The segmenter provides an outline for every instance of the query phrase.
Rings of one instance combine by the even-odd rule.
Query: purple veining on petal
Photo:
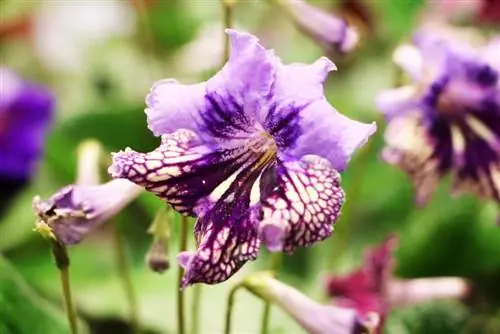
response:
[[[282,228],[285,235],[282,248],[286,252],[292,252],[297,246],[307,246],[327,238],[333,232],[333,226],[340,214],[340,210],[344,200],[344,194],[340,186],[340,177],[337,171],[333,169],[330,163],[324,159],[314,156],[307,156],[298,161],[292,161],[280,163],[277,171],[278,175],[277,186],[271,195],[262,201],[261,225],[269,221],[274,221],[284,225]],[[277,246],[270,240],[262,240],[269,243],[270,248]]]

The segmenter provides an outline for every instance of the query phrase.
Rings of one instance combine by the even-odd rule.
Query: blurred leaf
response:
[[[32,334],[34,333],[67,334],[69,331],[65,313],[37,295],[28,285],[23,278],[6,259],[0,255],[0,333],[7,334]]]
[[[388,318],[384,333],[389,334],[454,334],[461,333],[467,318],[468,312],[465,306],[458,302],[454,301],[441,301],[439,302],[423,304],[406,309],[394,310]]]

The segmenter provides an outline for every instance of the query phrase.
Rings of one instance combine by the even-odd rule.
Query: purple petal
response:
[[[337,334],[355,334],[368,333],[372,330],[378,327],[378,318],[375,314],[363,315],[352,309],[320,304],[313,300],[294,288],[283,283],[265,274],[256,274],[250,276],[244,281],[245,287],[255,294],[267,301],[273,302],[290,316],[304,329],[309,333],[320,334],[334,333]]]
[[[421,53],[419,49],[412,45],[400,45],[395,51],[393,55],[393,59],[394,63],[401,67],[404,71],[410,75],[413,80],[418,81],[423,79],[424,71],[424,60]]]
[[[62,189],[55,194],[47,201],[42,201],[37,195],[33,201],[33,207],[39,219],[48,224],[57,238],[59,242],[70,245],[79,243],[88,233],[120,212],[123,208],[140,194],[141,188],[125,180],[113,180],[105,184],[97,186],[68,186]]]
[[[1,91],[0,114],[0,175],[14,179],[27,179],[34,173],[37,163],[43,152],[45,136],[52,120],[54,105],[54,97],[45,87],[24,81],[13,72],[5,68],[0,68],[0,75],[2,79]]]
[[[344,200],[344,193],[340,187],[340,177],[337,171],[332,168],[330,163],[324,159],[312,156],[307,156],[298,161],[290,161],[281,163],[277,169],[278,177],[275,190],[262,201],[262,221],[260,227],[262,240],[272,251],[279,247],[286,252],[292,252],[297,246],[307,246],[327,238],[333,232],[333,225],[340,215],[340,210]],[[272,228],[273,238],[270,234],[269,228]]]
[[[345,53],[353,50],[357,44],[359,39],[357,31],[349,25],[347,21],[312,5],[303,0],[291,0],[283,2],[285,7],[290,13],[292,17],[297,24],[299,28],[325,46],[335,51],[339,51]]]
[[[274,56],[270,55],[258,42],[257,38],[252,35],[231,30],[227,30],[231,40],[231,50],[230,59],[221,71],[211,79],[204,83],[193,85],[183,85],[172,79],[156,82],[146,100],[148,107],[146,111],[148,119],[148,125],[155,135],[160,135],[173,132],[181,128],[198,132],[206,142],[213,141],[215,136],[225,140],[224,127],[229,127],[229,131],[232,135],[243,127],[250,127],[249,120],[252,112],[260,110],[264,97],[268,95],[272,84],[274,75],[273,69]]]
[[[321,58],[311,65],[297,64],[279,65],[272,97],[273,103],[267,114],[265,114],[264,127],[274,136],[277,143],[283,153],[298,158],[308,154],[320,156],[329,160],[335,169],[342,171],[355,150],[364,144],[376,129],[375,123],[367,124],[354,121],[336,111],[326,100],[323,94],[323,84],[329,71],[335,69],[333,63],[326,58]]]
[[[413,86],[405,86],[393,89],[386,90],[378,94],[376,101],[377,108],[383,112],[386,117],[389,121],[395,117],[403,116],[405,113],[414,111],[418,107],[420,103],[419,96],[417,96],[417,89]]]

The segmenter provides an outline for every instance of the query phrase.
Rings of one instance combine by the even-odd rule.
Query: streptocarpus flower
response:
[[[53,195],[46,201],[42,201],[40,197],[36,196],[33,200],[33,207],[40,221],[48,225],[52,231],[58,242],[67,245],[77,244],[91,231],[114,216],[139,195],[143,189],[126,180],[113,180],[109,182],[101,185],[88,186],[70,185],[63,188]]]
[[[144,187],[169,203],[182,214],[198,217],[194,232],[199,250],[181,256],[186,269],[183,286],[200,282],[213,284],[227,280],[248,261],[256,258],[262,238],[272,249],[290,252],[299,246],[306,246],[325,239],[332,233],[333,223],[337,220],[344,197],[338,172],[344,169],[353,151],[364,143],[375,130],[375,124],[361,124],[341,115],[328,103],[323,94],[323,84],[328,72],[335,68],[332,62],[323,57],[311,65],[299,64],[284,65],[272,52],[264,49],[253,35],[227,30],[231,40],[232,49],[229,61],[219,73],[206,82],[193,85],[183,85],[171,79],[157,82],[147,98],[147,116],[149,128],[157,135],[162,135],[161,145],[151,153],[139,153],[130,149],[114,154],[110,172],[113,177],[126,178]]]
[[[313,38],[321,44],[330,50],[345,53],[349,52],[356,47],[359,37],[355,28],[349,25],[347,21],[312,5],[308,4],[306,0],[274,0],[288,12],[299,28],[305,33]]]
[[[29,179],[35,171],[36,166],[43,152],[45,136],[53,117],[54,105],[54,98],[48,89],[40,85],[25,81],[10,69],[0,67],[0,78],[1,82],[0,89],[1,96],[0,103],[0,177],[8,179],[25,180]]]
[[[4,207],[9,199],[31,178],[43,153],[45,137],[53,118],[54,104],[54,97],[47,88],[24,80],[13,71],[7,68],[0,67],[0,188],[0,208]]]
[[[385,135],[387,147],[383,152],[384,159],[390,163],[399,166],[413,178],[416,191],[417,203],[424,204],[433,192],[439,180],[448,173],[453,175],[455,193],[471,192],[486,198],[500,200],[500,87],[498,78],[500,69],[500,39],[494,40],[482,47],[474,47],[450,38],[427,32],[421,32],[414,37],[414,45],[405,45],[398,48],[394,54],[395,61],[411,76],[412,84],[380,93],[377,102],[378,106],[385,114],[389,124]]]
[[[382,324],[390,311],[395,308],[413,305],[423,302],[446,298],[465,298],[469,294],[470,288],[469,283],[464,279],[456,277],[439,277],[434,278],[402,279],[395,277],[393,273],[395,262],[393,258],[393,254],[396,244],[396,238],[390,237],[379,246],[367,252],[363,267],[345,276],[332,276],[327,279],[327,286],[328,294],[333,297],[334,304],[340,307],[352,308],[363,314],[374,312],[380,315]]]
[[[259,273],[248,276],[243,282],[243,286],[253,293],[267,301],[273,302],[289,315],[309,333],[314,334],[363,334],[372,333],[378,326],[379,318],[376,313],[361,314],[355,309],[320,304],[313,300],[294,288],[283,283],[266,273]]]

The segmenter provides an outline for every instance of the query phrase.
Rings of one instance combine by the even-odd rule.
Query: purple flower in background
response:
[[[371,312],[364,314],[353,308],[339,307],[332,305],[323,305],[313,300],[294,288],[283,283],[266,273],[259,273],[247,277],[243,282],[243,286],[258,296],[277,305],[297,322],[303,328],[309,333],[314,334],[365,334],[374,333],[377,329],[379,325],[379,317],[375,312]]]
[[[398,48],[394,54],[395,61],[411,76],[412,84],[382,92],[377,99],[378,106],[385,114],[389,124],[385,135],[387,147],[383,152],[384,159],[390,163],[400,167],[413,178],[416,191],[416,199],[418,204],[425,204],[434,190],[439,180],[448,173],[452,173],[454,193],[470,192],[485,198],[500,200],[500,87],[498,78],[500,69],[500,39],[496,39],[481,47],[474,47],[451,38],[428,32],[421,32],[414,37],[414,45],[405,45]]]
[[[309,4],[304,0],[277,0],[278,4],[285,8],[300,29],[305,33],[313,38],[321,44],[330,50],[345,53],[352,51],[356,46],[359,40],[359,36],[355,28],[349,25],[347,21],[315,6]]]
[[[149,127],[155,135],[162,135],[161,146],[149,153],[139,153],[130,149],[114,154],[110,172],[113,177],[129,179],[165,200],[181,213],[198,218],[194,232],[198,247],[197,251],[182,254],[181,261],[186,270],[182,286],[200,282],[212,284],[225,281],[247,262],[257,257],[261,239],[272,251],[292,252],[297,246],[306,246],[325,239],[331,234],[344,200],[338,172],[344,169],[354,150],[365,143],[375,129],[375,124],[358,123],[340,114],[328,103],[323,94],[323,84],[329,71],[336,69],[332,62],[324,57],[309,65],[299,64],[284,65],[272,51],[265,50],[253,35],[227,30],[231,40],[232,49],[229,61],[219,73],[206,82],[192,85],[184,85],[170,79],[157,82],[148,97],[146,113]]]
[[[10,69],[0,67],[0,179],[6,179],[24,181],[29,179],[35,171],[37,164],[43,152],[45,136],[53,118],[54,102],[54,97],[45,87],[25,81]]]
[[[456,277],[444,277],[409,279],[400,279],[393,275],[395,264],[393,253],[397,244],[396,238],[390,237],[380,245],[368,251],[366,255],[363,267],[345,276],[332,276],[327,279],[326,286],[328,293],[333,299],[334,305],[356,310],[361,314],[368,314],[372,311],[381,316],[381,324],[379,328],[379,332],[383,329],[383,325],[388,314],[392,309],[444,298],[466,298],[470,291],[470,285],[466,280]]]
[[[15,195],[30,179],[36,170],[36,166],[43,153],[45,137],[53,117],[54,99],[51,93],[44,87],[24,80],[13,71],[7,68],[0,67],[0,211],[1,213]]]

